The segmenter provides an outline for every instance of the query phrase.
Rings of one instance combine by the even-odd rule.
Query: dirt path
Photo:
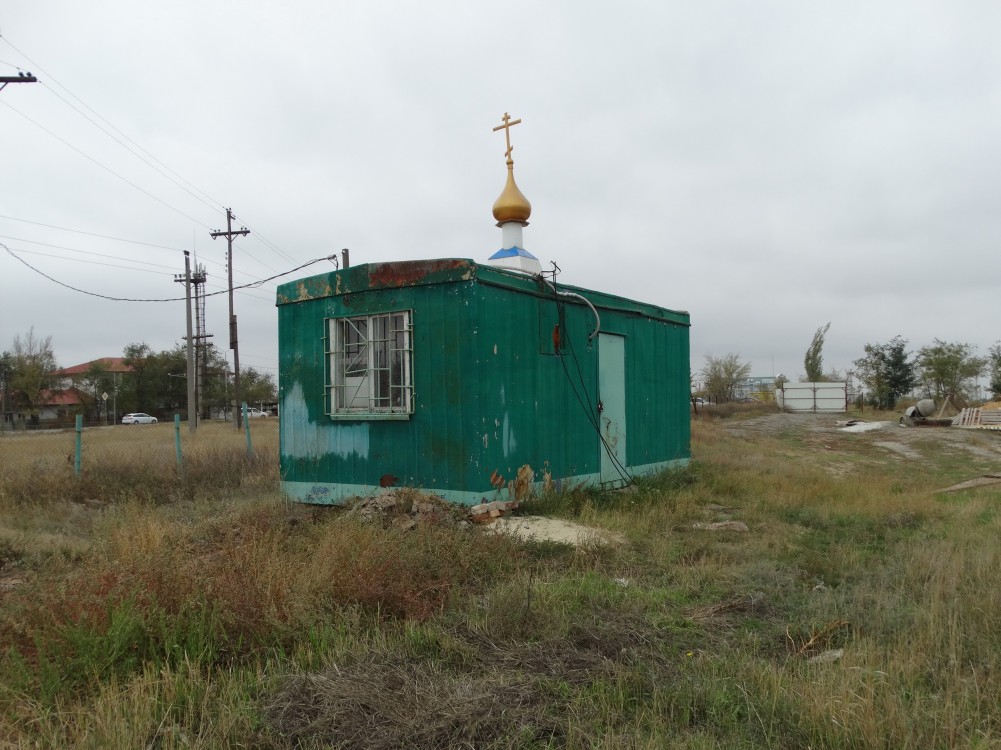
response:
[[[850,417],[842,414],[827,415],[776,413],[744,420],[726,421],[723,426],[730,435],[743,439],[766,437],[800,442],[804,447],[823,448],[828,454],[841,452],[864,453],[876,461],[916,462],[941,458],[944,452],[964,455],[986,470],[1001,470],[1001,432],[950,427],[903,427],[893,422],[879,422],[875,418],[868,425],[873,429],[845,430],[842,424]]]

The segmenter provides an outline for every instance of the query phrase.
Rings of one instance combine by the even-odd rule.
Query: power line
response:
[[[165,298],[147,299],[114,297],[92,292],[72,286],[56,279],[35,267],[20,257],[12,250],[1,242],[1,246],[11,256],[36,273],[58,285],[86,295],[117,302],[173,302],[184,301],[185,297],[177,298]],[[314,259],[297,267],[271,277],[239,286],[234,286],[233,290],[256,288],[263,284],[273,280],[296,272],[314,264],[324,261],[336,262],[336,254],[326,257]],[[204,295],[207,297],[227,293],[228,288],[219,292],[215,292]]]
[[[294,258],[283,250],[277,245],[259,233],[255,233],[255,237],[267,247],[271,249],[277,254],[290,262],[295,262]]]
[[[256,355],[244,354],[245,358],[261,361],[269,362],[277,365],[277,359],[273,357],[267,357]]]
[[[209,208],[215,210],[218,206],[206,200],[188,187],[155,164],[149,159],[138,153],[134,149],[104,127],[52,88],[48,86],[43,82],[43,86],[54,95],[117,143],[145,164],[197,200]]]
[[[253,235],[267,247],[283,257],[290,262],[295,262],[295,259],[293,258],[274,243],[262,235],[255,229],[251,229]],[[234,219],[238,218],[235,214]]]
[[[75,233],[99,238],[162,249],[170,250],[178,252],[184,252],[183,249],[140,241],[132,240],[94,233],[82,230],[73,229],[15,217],[0,214],[0,219],[6,219],[31,224],[42,227]]]
[[[21,219],[0,215],[0,219],[10,219],[48,228],[127,243],[184,253],[183,249],[114,237]],[[91,252],[69,247],[9,236],[0,234],[2,238],[60,249],[76,253],[87,254],[113,259],[158,266],[174,270],[174,266],[166,266],[145,261],[137,261],[133,259]],[[201,261],[225,268],[225,263],[208,258],[205,258]],[[253,278],[253,274],[240,270],[235,272],[245,276]],[[276,269],[268,268],[273,271]]]
[[[273,304],[274,299],[269,297],[261,297],[263,296],[253,294],[243,289],[237,290],[242,297],[248,297],[268,302]],[[228,287],[215,284],[210,284],[206,283],[206,287],[222,290],[213,294],[220,294],[224,291],[228,291]]]
[[[31,250],[18,249],[19,253],[34,255],[67,261],[116,268],[161,275],[173,275],[166,271],[159,271],[103,262],[63,256]]]
[[[47,76],[54,83],[101,121],[149,158],[145,158],[124,142],[106,129],[54,89],[43,82],[45,88],[138,159],[196,199],[210,208],[223,208],[223,204],[193,184],[163,162],[103,116],[49,73],[39,66],[5,37],[0,35],[4,42]],[[75,147],[23,113],[11,107],[15,111],[43,130],[140,191],[205,228],[209,227],[126,179]],[[266,237],[254,230],[254,236],[266,247],[288,262],[295,263],[296,259]],[[241,251],[251,259],[269,270],[276,271],[273,267],[262,261],[241,247]]]
[[[72,97],[103,122],[172,174],[214,204],[213,208],[222,207],[222,203],[200,189],[171,168],[113,124],[66,87],[51,74],[45,70],[19,49],[5,36],[0,33],[0,38],[9,46],[45,75],[50,80]],[[49,87],[50,92],[57,93]]]
[[[266,263],[265,263],[255,256],[248,251],[247,251],[245,247],[241,245],[234,245],[241,253],[245,255],[251,260],[261,265],[265,268],[272,271],[276,271],[276,269]],[[295,262],[293,259],[291,262]]]
[[[168,269],[173,269],[173,266],[142,261],[116,256],[81,250],[73,248],[15,237],[0,234],[0,238],[21,242],[25,242],[50,248],[99,257],[153,266]],[[49,256],[52,257],[62,257],[67,260],[78,260],[73,258],[66,258],[62,256]],[[32,252],[30,251],[22,250],[19,252]]]
[[[255,369],[277,370],[277,360],[272,357],[262,357],[254,355],[248,355],[244,353],[244,358],[247,359],[272,363],[267,365],[257,364],[251,365]]]
[[[5,101],[0,100],[2,104],[21,116],[49,135],[132,187],[189,220],[205,228],[212,229],[208,225],[189,215],[131,181],[81,150],[62,137],[56,134],[29,116],[15,108]]]

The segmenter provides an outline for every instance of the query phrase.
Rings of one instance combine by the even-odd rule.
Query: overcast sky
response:
[[[982,355],[1001,335],[999,328],[1001,221],[1001,5],[995,2],[841,1],[490,2],[319,2],[40,0],[6,5],[0,13],[0,76],[31,71],[40,82],[8,85],[0,95],[0,241],[54,282],[0,249],[0,350],[31,328],[51,340],[62,367],[121,353],[126,344],[143,341],[159,352],[183,341],[184,303],[115,302],[71,291],[56,281],[99,295],[144,299],[182,296],[183,249],[205,264],[211,293],[225,288],[225,242],[208,234],[225,227],[225,206],[252,232],[235,247],[235,284],[260,280],[349,247],[353,264],[452,256],[483,261],[501,245],[490,210],[505,180],[503,133],[491,132],[505,111],[524,122],[511,130],[517,182],[534,207],[524,244],[544,263],[559,263],[559,281],[691,312],[692,371],[702,369],[707,354],[739,353],[757,375],[802,375],[804,353],[816,328],[830,321],[824,368],[846,369],[867,344],[902,335],[914,350],[936,339],[974,343]],[[273,282],[237,294],[242,365],[277,373],[277,318]],[[227,349],[225,293],[208,300],[208,331]],[[282,281],[334,268],[325,260]]]

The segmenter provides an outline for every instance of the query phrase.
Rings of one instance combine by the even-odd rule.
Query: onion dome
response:
[[[493,215],[499,225],[508,222],[519,222],[523,224],[527,222],[531,214],[531,204],[516,185],[513,173],[513,160],[509,157],[507,161],[508,174],[505,187],[493,206]]]

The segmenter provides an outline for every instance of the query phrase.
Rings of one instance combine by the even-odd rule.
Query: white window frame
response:
[[[327,320],[328,414],[333,419],[409,419],[414,403],[412,368],[413,355],[412,310],[405,310],[358,316],[331,318]]]

